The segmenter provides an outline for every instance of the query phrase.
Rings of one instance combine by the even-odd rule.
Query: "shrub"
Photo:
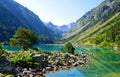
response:
[[[15,64],[17,66],[18,65],[24,67],[33,67],[33,66],[38,64],[36,62],[35,64],[30,56],[30,51],[24,52],[25,51],[22,51],[18,52],[13,55],[12,56],[9,60],[11,64]]]
[[[116,36],[115,40],[118,47],[120,47],[120,34]]]
[[[64,48],[62,50],[63,52],[67,52],[73,54],[74,54],[75,47],[74,49],[73,45],[69,42],[66,44],[65,44]]]
[[[104,47],[109,45],[109,43],[105,41],[104,41],[102,42],[101,42],[99,46]]]
[[[35,52],[41,52],[43,51],[39,48],[29,48],[28,50],[30,53]]]

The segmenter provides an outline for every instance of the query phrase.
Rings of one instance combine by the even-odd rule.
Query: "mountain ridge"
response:
[[[76,43],[78,42],[82,44],[83,40],[82,42],[82,37],[86,36],[88,32],[90,33],[92,29],[93,29],[100,26],[109,19],[113,16],[119,12],[120,12],[120,0],[107,0],[103,1],[100,5],[88,12],[79,19],[77,21],[74,27],[73,27],[67,32],[62,40],[65,42],[68,41],[72,41],[75,45],[75,41]]]
[[[58,34],[61,38],[63,34],[64,36],[64,32],[65,34],[70,28],[74,26],[75,22],[69,23],[70,24],[66,25],[65,24],[60,26],[56,25],[55,25],[51,22],[46,23],[45,21],[44,23],[47,27],[53,31],[54,31],[54,33]]]
[[[40,44],[41,43],[53,43],[53,41],[57,36],[53,31],[46,27],[37,15],[25,7],[13,0],[1,0],[0,3],[0,28],[2,30],[0,36],[1,34],[0,39],[1,37],[0,41],[2,42],[3,41],[9,41],[9,38],[13,36],[12,35],[15,33],[15,29],[16,31],[18,27],[21,26],[25,28],[27,28],[31,30],[38,36]],[[9,31],[12,33],[7,32]],[[4,36],[4,37],[2,36],[3,34]],[[5,37],[7,38],[4,38]]]

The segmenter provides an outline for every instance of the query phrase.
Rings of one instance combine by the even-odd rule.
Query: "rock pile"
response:
[[[50,71],[54,71],[68,69],[70,68],[84,65],[87,61],[88,63],[87,55],[85,54],[78,54],[74,55],[67,53],[62,54],[60,53],[46,53],[34,52],[30,54],[30,56],[33,60],[35,62],[39,63],[39,67],[35,68],[27,68],[29,67],[24,68],[20,66],[17,66],[16,68],[10,65],[8,60],[5,56],[0,58],[0,72],[8,72],[13,74],[10,76],[15,77],[33,77],[37,75],[37,76],[42,77],[43,77],[44,74],[50,72]],[[4,75],[3,77],[5,77]]]

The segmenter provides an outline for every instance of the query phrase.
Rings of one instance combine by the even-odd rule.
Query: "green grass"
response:
[[[30,54],[33,52],[40,52],[42,51],[37,51],[33,49],[29,49],[28,51],[24,51],[22,50],[18,52],[15,52],[10,55],[12,57],[9,58],[9,62],[14,65],[17,66],[17,65],[28,68],[31,67],[38,67],[38,65],[39,63],[33,61],[32,57],[30,57]]]
[[[97,36],[95,37],[100,36],[102,36],[98,34],[104,33],[110,29],[112,27],[117,25],[118,23],[119,25],[120,19],[119,21],[120,17],[120,13],[116,13],[118,14],[113,15],[113,17],[112,17],[103,23],[101,25],[100,22],[97,23],[93,25],[93,26],[82,33],[80,33],[76,35],[73,36],[75,37],[69,40],[73,42],[73,44],[77,45],[81,45],[83,42],[84,44],[92,39],[95,39],[92,37]],[[92,42],[91,44],[93,44]]]
[[[112,51],[114,52],[110,51],[112,52],[98,52],[100,53],[96,52],[94,56],[89,56],[89,58],[90,62],[84,66],[82,67],[78,67],[78,68],[80,71],[81,72],[86,76],[84,77],[120,77],[120,54],[118,52]]]

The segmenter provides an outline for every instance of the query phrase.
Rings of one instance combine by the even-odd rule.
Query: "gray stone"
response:
[[[44,73],[47,71],[44,69],[41,71]]]
[[[23,71],[27,71],[27,68],[24,68]]]
[[[38,53],[34,53],[30,55],[33,59],[34,61],[39,62],[43,60],[44,60],[44,59],[46,55],[42,53],[43,54]]]
[[[49,71],[53,70],[52,67],[46,67],[46,70],[51,70]]]
[[[30,54],[30,57],[32,57],[37,54],[42,54],[39,52],[34,52]]]
[[[9,64],[9,62],[7,58],[7,56],[3,55],[0,57],[0,67],[4,66]]]
[[[29,74],[29,77],[34,77],[34,75],[33,74]]]
[[[12,72],[15,68],[13,66],[9,65],[8,66],[4,66],[2,70],[2,72],[8,73]]]

